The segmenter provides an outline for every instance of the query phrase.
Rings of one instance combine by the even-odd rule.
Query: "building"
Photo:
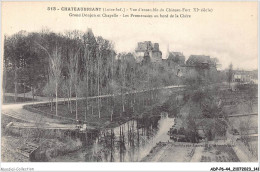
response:
[[[145,53],[147,57],[149,55],[151,62],[156,63],[163,61],[162,60],[162,53],[159,48],[159,44],[157,43],[153,43],[150,41],[145,41],[143,42],[138,42],[137,48],[135,50],[136,61],[139,63],[142,62],[145,55]]]
[[[216,67],[216,59],[214,58],[210,58],[210,56],[200,55],[190,55],[189,59],[186,62],[186,66],[193,67],[205,68]]]
[[[193,76],[198,76],[202,78],[200,79],[210,78],[208,79],[213,79],[213,77],[217,75],[217,59],[215,58],[210,58],[210,56],[200,55],[190,55],[189,59],[187,60],[185,65],[186,69],[186,74],[195,77]]]
[[[252,71],[246,71],[240,70],[236,70],[235,72],[234,70],[233,79],[232,78],[233,82],[244,83],[253,83],[257,84],[258,83],[257,76],[257,74],[255,77],[255,73]]]
[[[167,58],[167,60],[168,64],[173,63],[181,65],[184,65],[185,63],[185,55],[184,57],[183,53],[179,52],[169,52],[169,54]]]
[[[183,53],[179,52],[167,52],[166,58],[167,58],[164,63],[169,66],[178,77],[182,77],[183,76],[185,72],[185,68],[183,67],[185,64],[185,55],[184,57]]]

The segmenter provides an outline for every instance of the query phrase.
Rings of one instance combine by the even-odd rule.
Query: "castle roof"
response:
[[[135,50],[137,52],[143,52],[150,51],[157,52],[161,51],[159,49],[159,44],[157,43],[153,43],[150,41],[146,41],[142,42],[138,42],[138,44]]]

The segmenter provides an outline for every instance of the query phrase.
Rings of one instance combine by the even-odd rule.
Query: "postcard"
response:
[[[243,1],[217,2],[212,1],[200,2],[64,2],[60,1],[54,2],[41,1],[27,2],[7,2],[2,2],[2,20],[1,103],[1,171],[79,170],[138,170],[137,163],[144,170],[179,170],[241,171],[245,170],[258,171],[258,20],[258,2],[254,1],[249,2]],[[39,165],[45,162],[51,165]],[[97,165],[102,163],[106,168]],[[246,162],[253,163],[241,165]],[[165,166],[162,162],[168,162]]]

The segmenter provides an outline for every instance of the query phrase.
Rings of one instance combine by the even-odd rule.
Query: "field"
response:
[[[196,144],[180,142],[176,143],[172,142],[168,142],[168,143],[161,142],[156,145],[151,151],[142,161],[147,162],[239,162],[239,160],[236,154],[230,145],[224,145],[210,144],[207,146],[203,143]]]
[[[202,152],[200,162],[239,162],[239,160],[231,145],[217,145],[211,146],[211,145],[207,147],[204,147]]]

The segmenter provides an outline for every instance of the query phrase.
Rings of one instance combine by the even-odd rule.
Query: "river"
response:
[[[108,129],[101,131],[98,136],[92,140],[91,144],[87,144],[81,149],[75,152],[62,156],[56,157],[54,161],[64,162],[68,161],[81,162],[135,162],[140,161],[146,156],[147,156],[154,146],[159,142],[166,142],[171,139],[167,133],[174,124],[174,118],[169,118],[167,112],[160,115],[162,116],[153,117],[149,119],[144,119],[132,120],[112,129]]]

